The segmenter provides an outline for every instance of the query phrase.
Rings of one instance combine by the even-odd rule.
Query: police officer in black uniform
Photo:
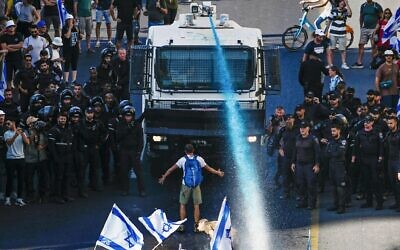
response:
[[[398,179],[398,174],[400,171],[400,132],[398,128],[398,120],[396,116],[391,116],[387,118],[387,122],[389,129],[389,131],[386,136],[384,143],[385,143],[385,150],[388,162],[388,167],[389,179],[395,198],[395,204],[390,206],[391,209],[395,209],[400,213],[400,183]]]
[[[372,207],[373,203],[372,195],[375,195],[377,204],[376,209],[380,211],[383,207],[383,199],[382,195],[383,189],[382,181],[383,175],[383,138],[382,133],[374,129],[374,120],[369,115],[364,122],[364,129],[359,131],[356,136],[352,156],[352,163],[358,161],[361,167],[362,174],[362,178],[364,182],[364,186],[366,193],[366,203],[360,207],[365,208]]]
[[[314,209],[316,205],[317,182],[316,178],[319,170],[320,146],[317,138],[310,134],[310,125],[307,121],[302,121],[300,125],[300,135],[296,139],[296,143],[293,154],[291,168],[295,175],[296,183],[299,189],[300,200],[296,207],[301,208],[306,207],[308,203],[308,209]]]
[[[334,205],[327,210],[332,211],[337,211],[338,214],[341,214],[345,212],[346,190],[346,163],[347,141],[341,136],[341,126],[335,122],[331,127],[331,133],[332,139],[330,139],[327,145],[326,150],[326,155],[329,160],[329,175],[333,185],[333,191]]]
[[[82,125],[82,129],[81,129],[83,137],[85,161],[89,164],[89,171],[90,187],[95,191],[102,191],[102,187],[100,183],[100,170],[101,166],[100,157],[100,153],[99,149],[101,144],[105,142],[107,132],[104,126],[100,121],[95,119],[94,114],[94,107],[88,106],[85,112],[85,118]]]
[[[26,112],[28,108],[30,98],[37,89],[35,84],[34,81],[36,74],[35,70],[32,65],[32,56],[29,54],[27,54],[23,57],[25,58],[24,63],[24,67],[16,72],[14,79],[14,84],[18,87],[20,95],[20,100],[21,112]]]
[[[73,135],[72,130],[68,127],[67,122],[67,115],[63,113],[59,113],[57,117],[57,125],[50,129],[48,136],[48,147],[53,161],[55,161],[55,174],[56,202],[62,204],[68,201],[74,200],[69,196],[69,174],[71,169],[72,163],[72,151]]]
[[[68,114],[70,122],[70,126],[74,136],[73,147],[72,151],[73,153],[73,157],[74,171],[76,176],[78,189],[78,195],[83,198],[87,198],[88,196],[84,183],[85,183],[85,177],[87,166],[85,163],[84,156],[85,149],[84,147],[82,131],[82,125],[81,120],[83,116],[82,110],[76,106],[72,106],[69,110]]]
[[[122,195],[127,195],[129,192],[129,178],[128,173],[132,166],[137,177],[137,185],[140,197],[146,196],[141,164],[140,159],[141,154],[143,147],[143,130],[140,122],[135,122],[135,109],[131,106],[125,106],[122,110],[122,120],[118,123],[116,131],[116,135],[117,143],[120,154],[120,180],[122,188]]]
[[[296,138],[299,134],[299,130],[294,128],[294,116],[289,113],[286,117],[286,126],[281,129],[278,134],[277,139],[279,143],[279,153],[282,158],[283,183],[283,190],[284,192],[282,196],[280,196],[281,199],[285,199],[289,198],[291,186],[294,184],[293,175],[290,169],[291,165],[292,156],[295,146]]]
[[[73,92],[69,89],[64,89],[61,93],[60,95],[59,102],[57,110],[57,113],[61,112],[68,115],[69,109],[71,108],[72,104]]]

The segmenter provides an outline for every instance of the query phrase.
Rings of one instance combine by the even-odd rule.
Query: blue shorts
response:
[[[101,23],[104,16],[105,22],[106,24],[110,24],[111,23],[110,14],[109,10],[100,10],[96,9],[96,23]]]

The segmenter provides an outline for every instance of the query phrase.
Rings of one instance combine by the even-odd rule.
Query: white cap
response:
[[[60,47],[63,46],[62,40],[61,37],[54,37],[53,41],[52,42],[53,45],[60,46]]]
[[[321,36],[325,36],[325,34],[323,30],[321,29],[316,29],[314,33],[316,35]]]
[[[2,110],[0,110],[0,115],[5,115],[5,112]]]
[[[66,14],[65,20],[72,19],[74,18],[73,15],[69,14]]]
[[[391,50],[385,50],[384,55],[384,56],[389,55],[394,56],[394,52]]]
[[[7,28],[12,26],[16,26],[13,20],[10,20],[6,22],[6,26],[5,27]]]

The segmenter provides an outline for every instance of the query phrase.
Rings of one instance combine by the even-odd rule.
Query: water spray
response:
[[[229,141],[233,151],[236,174],[238,179],[239,189],[243,198],[243,221],[247,229],[240,236],[240,240],[247,249],[260,249],[264,250],[269,248],[268,222],[265,213],[265,205],[262,193],[264,190],[260,188],[260,182],[254,160],[251,156],[251,151],[246,139],[245,129],[242,125],[249,121],[244,121],[240,114],[235,97],[235,92],[232,88],[232,83],[226,59],[211,15],[209,15],[209,19],[216,45],[216,59],[218,60],[217,69],[219,80],[224,96],[226,108],[226,120],[229,133]]]

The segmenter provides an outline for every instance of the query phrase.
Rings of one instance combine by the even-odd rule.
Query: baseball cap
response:
[[[285,117],[286,121],[288,119],[294,118],[294,115],[292,114],[289,114],[285,115]]]
[[[309,91],[304,95],[309,98],[313,98],[314,97],[314,93],[311,91]]]
[[[300,109],[305,109],[304,105],[300,104],[299,104],[295,107],[295,111],[302,110]]]
[[[394,52],[391,50],[385,50],[384,55],[385,56],[394,56]]]
[[[89,105],[86,109],[86,113],[93,113],[94,112],[94,108],[90,106]]]
[[[325,36],[325,34],[323,30],[321,29],[316,29],[314,33],[316,35],[321,36]]]
[[[330,100],[334,100],[339,98],[339,95],[335,92],[329,94],[329,98]]]
[[[375,91],[371,89],[370,88],[367,92],[367,95],[375,95]]]
[[[380,110],[381,111],[379,107],[374,107],[370,112],[370,113],[375,114],[380,114]]]
[[[8,28],[12,26],[16,26],[13,20],[9,20],[8,22],[7,20],[5,27]]]
[[[301,121],[300,126],[300,128],[305,128],[310,126],[310,124],[306,121]]]
[[[0,115],[5,115],[5,112],[2,110],[0,110]]]
[[[74,18],[73,15],[69,14],[67,14],[65,18],[65,20],[72,19]]]
[[[42,28],[46,26],[46,22],[43,20],[42,20],[38,22],[37,25],[38,28]]]

